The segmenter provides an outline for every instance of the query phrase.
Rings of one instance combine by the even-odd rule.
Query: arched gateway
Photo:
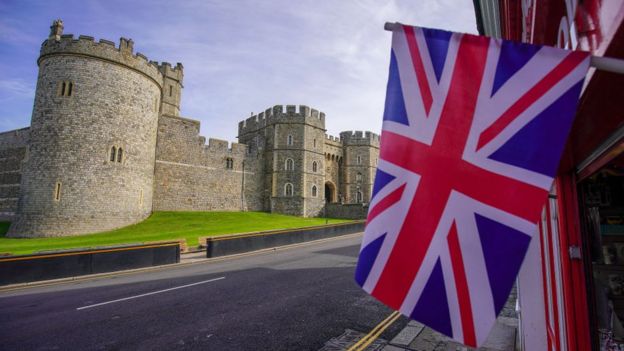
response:
[[[337,202],[336,191],[336,187],[331,181],[327,181],[325,184],[325,198],[326,202],[332,203]]]

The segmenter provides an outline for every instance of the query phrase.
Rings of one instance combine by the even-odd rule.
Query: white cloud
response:
[[[383,30],[384,22],[389,21],[459,31],[477,32],[471,0],[390,1],[364,0],[357,1],[309,0],[294,1],[278,0],[263,2],[249,0],[225,1],[196,0],[173,3],[164,0],[144,1],[126,3],[121,0],[109,0],[105,2],[84,2],[69,0],[63,5],[65,33],[85,34],[116,41],[121,36],[134,38],[136,50],[145,54],[152,60],[183,63],[185,70],[182,115],[202,121],[201,133],[205,136],[233,140],[237,133],[238,121],[276,104],[304,104],[326,112],[328,133],[335,135],[341,131],[353,129],[380,131],[389,59],[391,34]],[[40,42],[47,37],[49,21],[59,16],[57,5],[18,11],[37,17],[37,21],[17,21],[12,31],[33,33],[34,24]],[[8,96],[29,95],[32,100],[19,111],[10,111],[11,115],[30,116],[35,82],[22,78],[0,82],[0,98],[5,91]],[[28,69],[36,70],[29,58]],[[24,43],[32,51],[32,43]],[[42,24],[38,18],[46,18]]]

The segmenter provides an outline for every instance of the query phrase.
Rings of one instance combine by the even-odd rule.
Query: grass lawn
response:
[[[321,225],[325,224],[325,218],[305,218],[259,212],[155,212],[147,219],[140,223],[112,231],[78,236],[53,238],[19,239],[4,237],[9,226],[9,222],[0,222],[0,253],[25,254],[41,251],[75,248],[90,248],[117,244],[140,243],[159,240],[186,239],[188,247],[197,247],[199,236],[214,236],[226,234]],[[347,222],[347,220],[329,219],[329,224]]]

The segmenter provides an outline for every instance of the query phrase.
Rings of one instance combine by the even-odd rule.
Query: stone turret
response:
[[[180,116],[181,93],[183,86],[183,68],[182,64],[178,62],[175,67],[172,67],[170,63],[164,62],[158,67],[163,77],[163,83],[162,104],[161,111],[163,115]]]
[[[372,195],[372,187],[374,180],[379,154],[379,149],[380,139],[379,135],[371,132],[353,131],[340,132],[340,139],[343,145],[345,161],[344,166],[344,178],[342,192],[345,196],[344,201],[348,203],[365,203],[369,202]]]
[[[39,73],[32,116],[29,156],[25,162],[18,208],[17,220],[12,222],[8,235],[30,237],[71,235],[108,230],[135,223],[151,214],[159,101],[162,93],[162,76],[157,67],[140,54],[133,55],[133,40],[121,38],[119,48],[109,41],[94,42],[94,37],[63,35],[63,21],[57,20],[52,24],[50,36],[42,45],[38,61]]]
[[[59,41],[63,33],[64,25],[63,26],[63,21],[60,19],[56,19],[58,20],[55,20],[50,28],[50,34],[48,39],[51,40]]]

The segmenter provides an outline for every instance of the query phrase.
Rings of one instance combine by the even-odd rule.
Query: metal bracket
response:
[[[582,260],[580,247],[575,245],[571,245],[570,247],[569,245],[569,253],[570,259]]]

